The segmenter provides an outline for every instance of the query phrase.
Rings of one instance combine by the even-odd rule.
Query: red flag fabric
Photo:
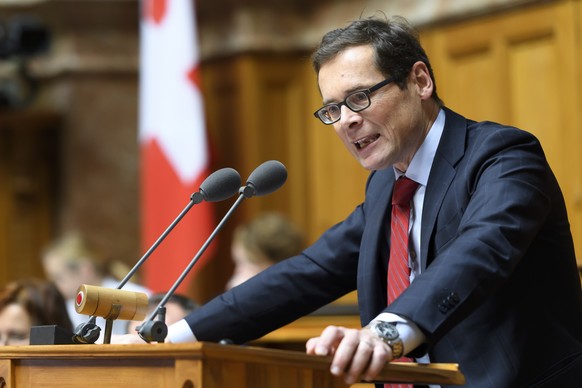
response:
[[[141,233],[143,253],[150,247],[190,201],[190,195],[198,190],[200,185],[209,174],[209,153],[202,98],[199,82],[199,51],[197,39],[196,22],[192,0],[142,0],[142,12],[140,44],[140,99],[139,136],[141,159]],[[156,292],[168,291],[212,232],[215,225],[213,206],[204,202],[193,207],[150,257],[144,266],[143,277],[145,286]],[[204,262],[212,253],[210,248],[192,270],[200,269]],[[176,290],[181,293],[186,293],[190,276]]]

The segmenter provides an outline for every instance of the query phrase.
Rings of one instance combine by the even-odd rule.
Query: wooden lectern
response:
[[[196,388],[223,388],[227,387],[248,388],[325,388],[346,387],[342,380],[333,376],[329,372],[331,358],[311,356],[301,352],[219,344],[203,343],[136,345],[57,345],[11,346],[0,347],[0,388],[52,388],[104,387],[113,388],[147,387]],[[381,380],[456,385],[464,384],[464,378],[456,364],[410,364],[392,363],[386,365],[381,376]]]

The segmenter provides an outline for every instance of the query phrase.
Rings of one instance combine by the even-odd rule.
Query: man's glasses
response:
[[[338,121],[341,117],[341,106],[344,105],[354,112],[359,112],[366,109],[371,105],[370,94],[384,86],[394,81],[394,77],[391,77],[386,79],[366,90],[357,91],[350,94],[345,98],[343,102],[330,104],[326,105],[314,112],[314,116],[322,121],[326,125],[332,124]]]

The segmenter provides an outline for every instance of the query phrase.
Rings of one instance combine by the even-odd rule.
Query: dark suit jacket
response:
[[[268,269],[244,284],[216,298],[189,316],[187,320],[198,340],[215,341],[227,338],[239,344],[257,338],[357,288],[361,320],[365,324],[382,312],[393,312],[414,321],[426,335],[427,343],[412,355],[428,351],[432,362],[458,362],[470,387],[582,386],[582,294],[568,220],[562,195],[539,143],[532,135],[518,129],[489,122],[474,122],[446,109],[446,123],[430,174],[425,196],[421,230],[421,261],[423,272],[391,306],[386,307],[386,280],[391,192],[395,181],[392,169],[372,172],[367,184],[365,201],[342,222],[329,229],[319,240],[302,253]]]

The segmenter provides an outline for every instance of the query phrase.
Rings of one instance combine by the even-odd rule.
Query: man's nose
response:
[[[361,117],[360,112],[355,112],[351,110],[348,106],[344,105],[339,109],[341,109],[341,113],[340,120],[341,123],[348,126],[349,127],[354,123],[352,122],[358,121]]]

